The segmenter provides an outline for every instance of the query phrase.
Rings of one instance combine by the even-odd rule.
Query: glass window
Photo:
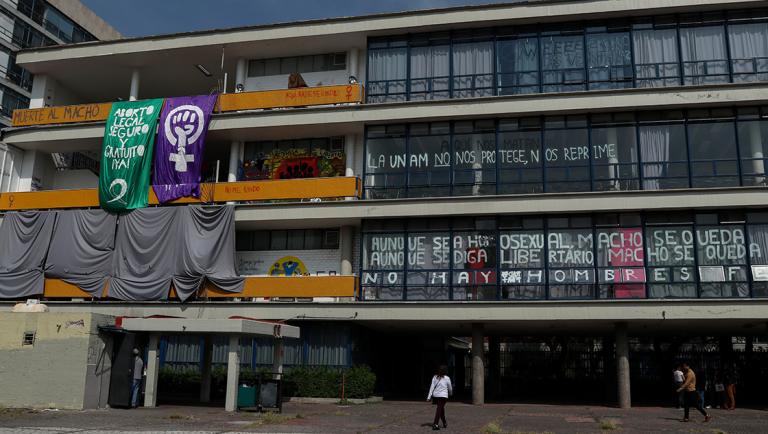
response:
[[[745,234],[743,225],[720,225],[718,226],[699,226],[696,231],[699,272],[699,279],[701,283],[701,296],[718,298],[725,297],[748,297],[749,293],[746,262],[747,255]]]
[[[768,120],[764,119],[762,120],[752,120],[740,121],[737,123],[738,131],[738,138],[740,150],[742,177],[743,185],[748,186],[762,186],[766,185],[766,158],[768,155]]]
[[[591,190],[590,179],[590,152],[587,128],[556,129],[555,126],[559,124],[558,118],[548,118],[545,123],[544,146],[544,156],[546,168],[546,183],[545,188],[547,192],[586,191]]]
[[[692,226],[669,226],[667,227],[650,227],[646,229],[647,276],[649,285],[649,295],[653,298],[697,298],[697,274],[695,268],[694,234]]]
[[[712,187],[739,186],[737,151],[734,126],[732,121],[710,121],[709,122],[688,124],[688,135],[691,163],[692,187]]]
[[[593,294],[592,289],[595,283],[594,256],[594,243],[592,229],[578,229],[576,230],[550,230],[547,237],[549,295],[550,299],[585,298],[591,298]]]
[[[498,83],[500,95],[507,95],[531,93],[539,93],[539,59],[538,38],[533,36],[507,40],[498,41]]]
[[[585,90],[586,86],[584,50],[584,36],[549,36],[541,38],[542,72],[543,92],[563,92]]]
[[[368,50],[368,76],[366,92],[370,103],[377,103],[399,101],[406,101],[406,95],[407,63],[407,50],[404,46],[395,48],[381,49],[374,49]]]
[[[380,138],[369,138],[366,143],[366,175],[365,182],[368,198],[395,198],[404,196],[406,164],[407,158],[405,137],[382,137]]]
[[[768,23],[752,23],[736,25],[732,24],[728,26],[731,63],[734,82],[768,81]]]
[[[759,224],[757,225],[747,225],[749,240],[749,255],[751,267],[751,273],[753,289],[753,295],[756,297],[768,297],[768,224]]]
[[[597,230],[597,252],[599,291],[600,298],[646,298],[643,238],[642,228],[614,228]]]
[[[407,245],[408,249],[407,262],[408,273],[406,278],[407,288],[407,300],[446,300],[450,298],[449,288],[451,281],[450,267],[451,263],[451,243],[450,232],[426,233],[410,233],[407,237]]]
[[[659,87],[676,86],[680,84],[677,31],[673,29],[660,29],[656,30],[637,30],[633,32],[633,42],[635,61],[636,87]]]
[[[496,240],[494,232],[460,232],[454,233],[452,241],[452,256],[454,299],[479,300],[493,300],[497,299],[496,290]]]
[[[493,72],[494,58],[493,41],[486,42],[454,43],[453,50],[452,72],[453,76],[453,98],[459,98],[480,97],[493,95]]]
[[[591,145],[593,168],[594,190],[601,191],[623,191],[639,189],[638,170],[638,154],[635,126],[611,126],[609,127],[592,127]]]
[[[649,190],[683,188],[689,187],[688,171],[688,152],[686,148],[686,140],[685,129],[682,124],[670,124],[668,125],[651,125],[639,127],[640,150],[642,158],[643,188]]]
[[[544,231],[502,231],[499,236],[499,256],[501,293],[503,299],[544,299],[546,295],[546,273],[545,266],[546,256]]]
[[[705,27],[683,28],[679,30],[680,36],[681,56],[683,63],[684,83],[688,85],[696,85],[724,83],[729,81],[724,28],[723,26],[707,26]]]
[[[404,275],[403,270],[405,262],[405,238],[403,234],[365,234],[363,238],[363,271],[362,282],[364,300],[400,300],[404,298]]]
[[[494,133],[476,132],[478,133],[458,133],[454,135],[453,143],[454,159],[453,170],[454,184],[453,195],[479,195],[496,194],[496,146]],[[470,125],[469,130],[473,129]],[[493,124],[491,121],[491,129]]]
[[[589,75],[589,89],[606,89],[631,88],[633,84],[630,38],[628,31],[619,33],[591,34],[586,36],[587,50],[587,60]]]
[[[440,46],[412,47],[410,51],[410,100],[419,100],[445,99],[450,97],[450,69],[449,65],[450,53],[450,49],[448,45]]]
[[[409,140],[408,187],[408,197],[437,197],[450,195],[451,158],[450,141],[450,136],[446,134],[428,135],[435,130],[442,131],[434,127],[430,132],[430,127],[427,123],[423,132],[426,135],[415,135],[414,132],[418,133],[417,129],[412,126]],[[449,128],[446,124],[445,129]]]
[[[498,190],[500,194],[511,193],[538,193],[543,191],[542,152],[541,142],[542,138],[540,118],[531,119],[509,120],[502,120],[499,124],[500,131],[498,135],[499,145],[498,153],[499,181]]]

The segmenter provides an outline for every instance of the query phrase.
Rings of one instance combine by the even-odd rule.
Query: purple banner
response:
[[[186,196],[199,197],[205,141],[211,114],[218,98],[218,94],[197,96],[170,98],[166,99],[159,123],[159,132],[155,148],[155,156],[153,180],[153,188],[159,201],[163,203]]]

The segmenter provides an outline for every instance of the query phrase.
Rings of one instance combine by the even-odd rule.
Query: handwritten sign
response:
[[[43,125],[98,121],[103,121],[107,119],[111,109],[112,103],[100,103],[96,104],[87,104],[40,108],[36,109],[18,109],[13,112],[12,123],[12,127],[17,127],[35,125]]]
[[[245,110],[291,107],[362,102],[362,85],[325,86],[305,88],[249,92],[230,94],[223,94],[219,97],[218,108],[223,112]]]

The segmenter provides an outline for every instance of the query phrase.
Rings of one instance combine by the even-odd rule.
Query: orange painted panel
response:
[[[296,277],[274,276],[247,277],[243,292],[238,294],[227,293],[219,290],[210,284],[205,292],[208,298],[258,297],[352,297],[356,295],[357,280],[356,276],[308,276]]]
[[[346,103],[357,103],[362,102],[363,94],[363,87],[359,84],[349,85],[310,87],[302,88],[223,94],[219,97],[218,106],[219,110],[223,112],[243,110],[277,108],[294,107]]]
[[[250,201],[292,199],[328,198],[347,197],[359,197],[361,193],[360,179],[353,177],[338,177],[334,178],[311,178],[303,179],[252,181],[232,183],[201,184],[201,198],[181,198],[171,202],[171,204],[214,203],[233,201]],[[57,209],[99,207],[98,191],[94,189],[83,189],[79,190],[55,190],[31,192],[0,193],[0,211],[36,209]],[[149,205],[155,205],[159,203],[152,189],[149,191]]]
[[[106,120],[111,109],[112,103],[95,103],[91,104],[73,105],[41,108],[33,109],[20,109],[14,110],[12,118],[12,126],[17,127],[35,125],[44,125],[85,122],[94,121],[102,121]]]
[[[356,295],[357,280],[356,276],[316,276],[294,277],[279,277],[260,276],[258,277],[246,277],[243,293],[233,293],[223,292],[211,284],[207,284],[204,295],[210,298],[223,299],[261,297],[352,297]],[[49,299],[62,298],[94,298],[88,293],[75,286],[58,279],[45,279],[44,297]],[[169,294],[169,299],[178,299],[176,292],[172,287]],[[102,296],[106,294],[108,286],[105,286]]]
[[[82,290],[76,286],[58,279],[45,279],[44,298],[93,298],[92,295]]]

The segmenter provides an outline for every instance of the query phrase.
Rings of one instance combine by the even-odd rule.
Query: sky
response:
[[[510,2],[513,0],[124,0],[80,0],[126,37],[153,35],[212,29],[347,16],[353,16],[377,13],[436,8],[466,5]]]

